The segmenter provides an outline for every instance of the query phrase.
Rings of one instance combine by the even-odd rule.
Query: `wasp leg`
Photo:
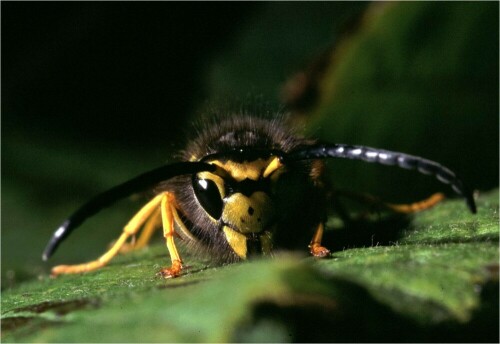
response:
[[[144,228],[141,234],[137,240],[135,244],[134,249],[137,249],[145,247],[149,242],[156,229],[158,230],[161,217],[160,216],[160,210],[159,207],[147,221],[144,226]]]
[[[138,239],[136,241],[134,236],[131,238],[133,239],[131,243],[125,243],[120,249],[119,253],[124,253],[135,250],[140,249],[146,246],[149,242],[151,238],[154,233],[159,227],[159,220],[161,219],[160,214],[160,208],[158,207],[154,212],[147,220],[144,225],[141,233]]]
[[[424,200],[417,202],[409,204],[398,204],[384,203],[385,206],[395,212],[407,214],[417,212],[428,209],[428,208],[432,207],[444,199],[445,197],[443,193],[435,193],[428,198]]]
[[[70,274],[86,272],[100,268],[106,264],[118,253],[120,249],[126,242],[129,237],[137,233],[137,232],[145,222],[157,208],[162,200],[163,195],[158,195],[144,206],[127,224],[124,228],[122,234],[110,249],[98,259],[87,263],[72,265],[60,265],[53,268],[51,272],[53,277],[61,274]]]
[[[175,198],[172,193],[166,192],[163,197],[161,201],[161,212],[163,225],[163,229],[164,237],[166,241],[166,245],[171,257],[172,266],[168,268],[164,268],[157,273],[166,278],[170,278],[179,276],[182,269],[182,261],[180,256],[175,245],[174,239],[174,235],[176,235],[174,228],[174,213],[176,213],[175,202]]]
[[[314,257],[317,257],[322,258],[328,256],[331,252],[326,248],[322,246],[321,245],[322,235],[323,237],[324,226],[321,222],[318,226],[309,246],[310,252]]]
[[[337,190],[337,195],[346,197],[358,202],[374,206],[384,207],[398,213],[403,213],[407,214],[417,212],[428,209],[432,207],[444,199],[445,197],[443,193],[436,193],[432,195],[426,199],[414,203],[406,204],[394,204],[381,201],[380,199],[374,196],[367,194],[356,193],[343,190]]]

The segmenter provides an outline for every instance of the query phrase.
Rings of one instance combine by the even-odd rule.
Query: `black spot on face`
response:
[[[255,210],[251,207],[248,208],[248,213],[250,216],[253,215],[254,211]]]

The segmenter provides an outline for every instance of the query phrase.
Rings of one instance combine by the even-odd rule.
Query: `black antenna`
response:
[[[88,218],[94,215],[99,211],[104,208],[123,198],[152,186],[158,183],[180,175],[191,174],[203,171],[213,171],[216,167],[209,164],[198,162],[182,162],[160,167],[142,174],[128,181],[114,187],[98,195],[86,203],[78,209],[58,227],[52,236],[43,253],[42,258],[45,262],[54,253],[60,244],[72,231],[83,223]]]
[[[313,146],[303,147],[289,153],[285,158],[290,161],[326,158],[330,157],[335,158],[344,158],[392,166],[397,166],[405,169],[416,170],[421,173],[433,176],[443,183],[450,184],[452,189],[458,194],[464,197],[467,205],[472,213],[476,213],[476,205],[471,191],[466,187],[462,181],[456,174],[446,167],[436,162],[419,157],[402,153],[362,146],[339,144],[318,144]]]

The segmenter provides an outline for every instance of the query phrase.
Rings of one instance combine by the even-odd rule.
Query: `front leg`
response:
[[[175,198],[173,194],[169,192],[165,192],[161,202],[161,212],[164,236],[166,241],[166,245],[170,255],[172,263],[172,267],[164,268],[157,273],[165,278],[170,278],[177,277],[180,275],[182,268],[182,260],[175,245],[174,236],[176,235],[174,227],[174,212],[176,212],[175,203]]]
[[[321,245],[322,235],[323,237],[324,226],[321,222],[318,226],[309,246],[310,252],[314,257],[322,258],[330,255],[330,250],[329,250]]]

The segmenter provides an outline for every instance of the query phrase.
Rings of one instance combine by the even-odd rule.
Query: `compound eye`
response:
[[[193,186],[195,194],[199,202],[204,209],[211,217],[215,219],[219,219],[222,215],[223,203],[219,190],[216,184],[213,180],[207,179],[202,179],[194,178],[193,182]]]

